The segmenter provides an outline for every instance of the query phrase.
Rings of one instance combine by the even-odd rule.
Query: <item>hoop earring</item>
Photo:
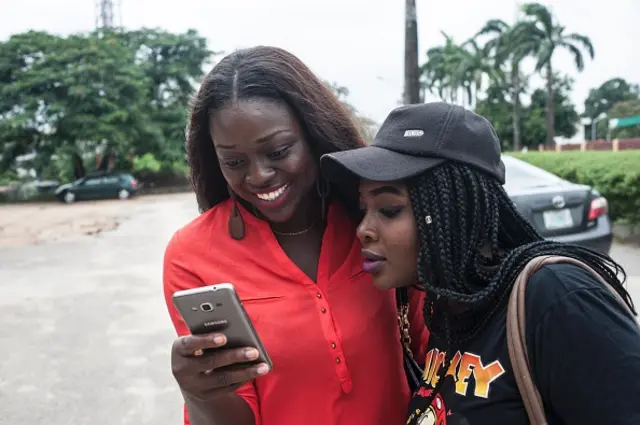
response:
[[[327,211],[326,208],[326,203],[328,196],[330,192],[330,184],[323,178],[318,178],[316,181],[316,189],[321,201],[321,216],[323,221],[325,220]]]
[[[232,238],[236,240],[240,240],[244,238],[245,234],[245,224],[239,209],[238,202],[236,195],[228,185],[229,196],[233,203],[232,211],[231,212],[228,223],[228,230],[229,234]]]

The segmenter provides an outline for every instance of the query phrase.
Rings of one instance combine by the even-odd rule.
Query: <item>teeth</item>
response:
[[[257,194],[258,198],[264,201],[273,201],[280,197],[285,191],[287,189],[288,185],[289,184],[287,184],[274,191],[269,193]]]

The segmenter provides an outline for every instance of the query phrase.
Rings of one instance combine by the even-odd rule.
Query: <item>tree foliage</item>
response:
[[[521,6],[525,16],[523,20],[517,23],[514,28],[517,38],[526,44],[522,54],[534,57],[536,62],[535,71],[542,72],[546,82],[546,89],[547,93],[545,109],[546,117],[546,142],[549,146],[554,144],[557,131],[555,124],[555,108],[557,103],[553,96],[554,92],[552,87],[555,74],[552,65],[552,59],[559,50],[563,49],[569,52],[574,60],[577,70],[581,72],[584,68],[584,52],[593,60],[595,53],[591,40],[585,35],[574,33],[566,33],[566,27],[558,22],[547,7],[538,3],[531,3]]]
[[[493,124],[505,150],[511,149],[511,142],[513,138],[513,129],[511,115],[514,100],[508,98],[504,87],[494,84],[488,88],[486,98],[478,102],[476,112],[488,118]],[[521,142],[523,147],[534,148],[545,140],[546,132],[546,123],[545,108],[547,100],[547,94],[546,89],[538,88],[531,95],[530,103],[522,109],[522,138]],[[554,110],[556,131],[558,135],[567,138],[573,137],[576,133],[580,119],[574,105],[570,102],[569,98],[574,82],[569,78],[556,75],[553,81],[553,89],[556,106]]]
[[[10,167],[18,156],[37,153],[36,170],[46,173],[60,174],[61,170],[51,171],[55,157],[90,158],[101,152],[109,153],[120,162],[128,161],[132,156],[150,153],[160,160],[170,162],[183,158],[184,130],[189,99],[206,63],[212,56],[205,39],[192,30],[182,34],[172,34],[158,29],[144,29],[135,31],[94,32],[63,37],[35,31],[14,35],[0,45],[0,172]]]
[[[548,8],[538,3],[527,3],[522,6],[523,18],[511,25],[502,20],[490,19],[469,41],[459,44],[445,34],[445,44],[428,49],[426,62],[422,67],[423,86],[431,92],[448,101],[465,105],[499,118],[503,136],[505,145],[518,149],[521,144],[525,146],[546,142],[552,144],[556,134],[567,137],[568,134],[575,134],[575,130],[566,126],[576,121],[577,115],[572,105],[568,105],[566,94],[557,99],[554,94],[565,89],[558,87],[557,76],[551,65],[553,56],[561,49],[567,50],[573,57],[578,70],[583,71],[585,54],[594,57],[594,49],[588,37],[580,34],[570,33],[557,21]],[[538,88],[531,94],[531,105],[522,105],[520,97],[526,94],[528,76],[522,74],[521,63],[527,58],[534,58],[536,71],[547,81],[543,93]],[[482,99],[481,94],[484,81],[488,81],[489,85]],[[539,127],[540,123],[545,124],[543,131]]]
[[[616,129],[609,134],[608,125],[608,120],[612,118],[618,118],[630,116],[640,115],[640,88],[637,84],[632,84],[621,78],[613,78],[603,83],[600,87],[590,90],[589,94],[585,102],[585,111],[583,115],[591,120],[600,118],[596,124],[596,139],[605,139],[608,135],[614,138],[625,138],[640,137],[640,128],[635,127]],[[586,133],[591,139],[591,125],[586,128]]]
[[[603,83],[600,87],[589,90],[589,94],[585,102],[585,108],[584,117],[595,118],[604,113],[605,114],[617,103],[632,100],[637,100],[640,95],[640,87],[636,84],[631,84],[621,78],[613,78]]]
[[[612,106],[612,107],[608,112],[608,118],[620,118],[634,116],[640,116],[640,98],[618,102]],[[616,129],[612,130],[610,135],[612,139],[640,138],[640,126],[633,127],[629,127]]]

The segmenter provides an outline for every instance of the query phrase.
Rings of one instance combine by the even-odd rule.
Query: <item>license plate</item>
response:
[[[557,210],[547,211],[543,212],[543,218],[546,229],[550,230],[554,230],[572,227],[574,225],[570,209],[563,209]]]

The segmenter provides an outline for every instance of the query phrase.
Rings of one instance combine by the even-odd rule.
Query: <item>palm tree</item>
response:
[[[445,39],[444,45],[433,47],[427,51],[427,61],[421,66],[421,89],[438,95],[441,99],[475,108],[477,101],[478,94],[482,89],[484,77],[488,76],[490,81],[501,82],[504,76],[500,69],[495,66],[491,60],[487,60],[487,55],[485,50],[479,46],[475,39],[468,40],[462,44],[457,44],[448,34],[441,32]]]
[[[536,59],[536,72],[544,71],[544,76],[546,80],[547,99],[545,115],[546,115],[547,135],[546,145],[553,145],[555,137],[555,107],[553,95],[553,75],[552,59],[556,49],[563,48],[571,53],[578,71],[582,71],[584,67],[583,50],[593,59],[594,55],[594,49],[590,39],[586,36],[575,33],[565,34],[565,27],[555,22],[551,13],[545,6],[538,3],[530,3],[522,6],[522,10],[524,14],[524,19],[516,24],[513,29],[513,37],[519,41],[526,40],[526,45],[519,48],[519,55],[530,54],[534,55]]]
[[[498,82],[503,80],[504,76],[500,69],[494,65],[493,60],[487,60],[487,53],[484,48],[481,48],[475,39],[471,38],[461,45],[455,52],[456,58],[455,62],[457,67],[454,71],[467,93],[468,105],[474,109],[477,101],[477,93],[482,90],[483,80],[485,75],[492,81]]]
[[[511,85],[510,90],[513,104],[512,113],[513,137],[513,149],[517,152],[520,148],[521,143],[520,130],[520,118],[521,106],[520,95],[524,92],[523,83],[523,77],[520,71],[520,62],[529,54],[529,50],[534,47],[528,39],[519,39],[515,37],[514,28],[502,20],[498,19],[494,19],[488,21],[485,25],[476,35],[476,37],[487,35],[493,36],[484,46],[484,50],[487,56],[492,57],[497,68],[501,68],[506,64],[508,64]]]
[[[421,66],[421,73],[425,81],[425,86],[428,91],[437,95],[442,99],[453,103],[457,103],[459,89],[463,86],[456,72],[459,58],[458,51],[461,48],[454,42],[452,38],[445,33],[441,32],[445,38],[445,44],[440,46],[433,47],[427,51],[427,62]]]

